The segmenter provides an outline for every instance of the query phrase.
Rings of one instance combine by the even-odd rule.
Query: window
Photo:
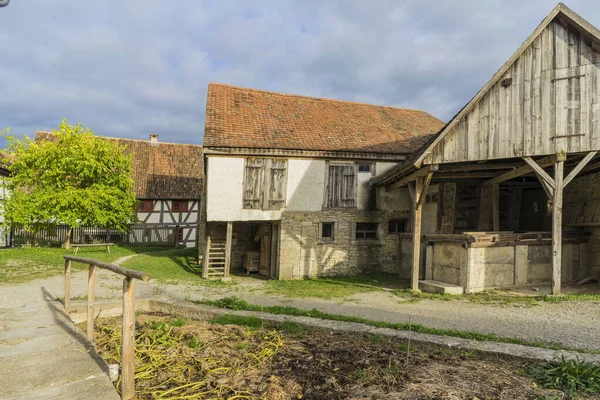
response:
[[[177,237],[178,237],[178,241],[181,242],[184,240],[184,236],[183,233],[184,233],[182,228],[178,228]]]
[[[243,209],[281,210],[285,205],[285,201],[287,180],[287,160],[258,158],[246,158],[243,193]]]
[[[388,233],[392,234],[405,232],[406,224],[406,220],[404,219],[390,219],[388,225]]]
[[[324,201],[324,208],[356,208],[356,186],[356,164],[330,164],[326,170],[326,183]]]
[[[358,164],[358,171],[361,172],[372,172],[373,168],[373,164],[369,163],[360,163],[362,164]]]
[[[438,193],[435,193],[431,194],[427,194],[425,199],[425,203],[437,203],[439,200],[439,195]]]
[[[154,204],[153,200],[142,200],[139,205],[138,210],[138,211],[143,212],[152,212],[154,209]]]
[[[363,222],[361,223],[356,223],[355,232],[355,239],[365,239],[372,240],[377,239],[378,223],[369,223]]]
[[[188,201],[186,200],[173,200],[172,203],[172,211],[175,212],[184,212],[188,211]]]
[[[332,222],[324,222],[322,223],[321,224],[321,228],[320,239],[329,240],[333,240],[334,238],[334,223]]]

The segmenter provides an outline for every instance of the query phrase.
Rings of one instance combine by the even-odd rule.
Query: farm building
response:
[[[137,140],[121,138],[105,138],[116,141],[125,148],[126,153],[133,155],[134,185],[136,196],[140,202],[138,213],[139,224],[135,225],[127,239],[127,243],[174,244],[190,247],[196,246],[203,180],[202,153],[202,145],[180,144],[159,142],[157,134],[151,134],[149,140]],[[51,140],[52,132],[41,132],[36,133],[36,140]],[[82,242],[94,239],[82,237],[88,233],[81,231],[81,237],[74,237],[74,242]],[[76,230],[74,236],[80,232]]]
[[[582,280],[597,272],[600,230],[600,177],[597,153],[600,149],[600,31],[560,3],[542,22],[517,51],[461,111],[436,135],[409,159],[376,178],[374,183],[392,193],[407,187],[411,192],[413,207],[413,233],[405,236],[401,251],[405,269],[412,268],[412,287],[429,290],[474,292],[492,287],[534,284],[552,281],[552,294],[560,294],[561,282]],[[423,230],[427,219],[423,205],[432,185],[440,188],[440,223],[437,235],[429,235]]]
[[[208,91],[204,147],[206,181],[205,224],[200,224],[200,250],[205,261],[203,272],[205,277],[227,276],[230,269],[256,271],[265,276],[280,279],[354,274],[369,270],[396,271],[399,263],[398,254],[399,236],[408,228],[411,208],[407,189],[403,199],[396,198],[395,193],[376,195],[372,179],[383,174],[418,150],[444,124],[427,112],[276,93],[210,83]],[[437,198],[435,194],[424,203],[425,232],[436,232]],[[430,190],[435,193],[437,186],[433,185]]]

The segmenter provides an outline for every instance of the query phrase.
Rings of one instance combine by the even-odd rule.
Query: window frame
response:
[[[374,163],[360,162],[362,163],[357,163],[358,166],[357,171],[359,173],[369,173],[373,174],[375,167]],[[363,166],[367,166],[369,167],[368,170],[361,170],[361,167],[365,167]]]
[[[395,235],[406,232],[408,220],[405,218],[392,218],[388,220],[388,234],[393,235]],[[398,223],[402,223],[403,230],[397,230],[398,224]],[[392,224],[396,224],[393,226],[397,229],[395,230],[391,231]]]
[[[334,221],[324,221],[319,223],[319,240],[325,242],[334,242],[336,236],[335,232],[336,224]],[[331,226],[331,230],[330,232],[331,236],[323,236],[323,231],[324,227],[326,224]]]
[[[187,200],[172,200],[171,203],[171,211],[174,212],[188,212],[189,210],[189,201]]]
[[[359,241],[378,241],[380,238],[380,222],[359,221],[354,223],[353,235],[353,239]],[[373,229],[359,229],[359,224],[369,225],[373,225]],[[374,231],[375,237],[366,237],[368,233],[373,233]],[[363,237],[358,237],[360,231]]]
[[[282,158],[250,157],[246,157],[244,165],[242,204],[242,209],[251,209],[267,211],[279,211],[285,208],[287,197],[287,180],[289,164],[288,159]],[[254,180],[254,184],[250,188],[249,173],[252,169],[256,170]],[[254,198],[247,197],[250,193]],[[275,187],[276,183],[280,186]],[[279,197],[274,199],[273,196]]]
[[[145,200],[140,200],[140,204],[137,211],[140,212],[153,212],[155,207],[154,202],[154,200],[144,199]],[[151,206],[147,207],[149,203],[149,205]]]

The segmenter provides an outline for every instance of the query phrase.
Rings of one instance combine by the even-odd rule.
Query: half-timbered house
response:
[[[200,206],[203,182],[202,146],[198,145],[159,142],[157,134],[151,134],[149,140],[138,140],[122,138],[104,138],[116,141],[123,147],[126,153],[133,155],[134,190],[139,203],[138,216],[139,222],[130,234],[135,236],[127,240],[132,243],[174,243],[191,248],[197,245],[198,226],[200,215]],[[36,140],[52,139],[52,132],[37,132]],[[84,238],[74,238],[79,241]],[[142,230],[139,224],[143,224]]]
[[[409,159],[376,178],[375,183],[390,192],[407,186],[412,195],[413,233],[404,236],[408,243],[402,247],[407,263],[404,268],[412,268],[412,289],[451,291],[457,288],[471,292],[493,287],[529,285],[552,282],[552,294],[561,293],[561,282],[583,281],[597,273],[600,245],[600,163],[596,153],[600,150],[600,31],[564,5],[559,3],[492,78],[457,115]],[[441,204],[440,229],[437,235],[424,234],[421,227],[425,219],[423,205],[428,188],[436,184],[440,187]]]
[[[397,269],[399,235],[407,229],[411,202],[405,188],[405,201],[391,201],[384,191],[377,197],[370,179],[385,172],[420,148],[429,137],[443,126],[441,121],[422,111],[276,93],[210,83],[208,90],[204,144],[206,184],[205,232],[200,234],[201,252],[205,277],[227,276],[230,269],[253,271],[272,278],[289,279],[309,276],[346,275],[373,269],[392,272]],[[437,224],[437,199],[435,194],[425,201],[424,212],[431,224],[424,227],[425,231],[435,232]]]

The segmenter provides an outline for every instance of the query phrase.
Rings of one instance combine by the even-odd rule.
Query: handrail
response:
[[[146,273],[124,268],[117,265],[93,259],[68,255],[64,255],[65,263],[65,274],[64,287],[65,291],[64,304],[65,311],[68,312],[70,307],[70,289],[71,263],[74,262],[89,264],[88,287],[87,326],[86,332],[89,339],[93,341],[94,331],[94,291],[95,269],[100,268],[125,276],[123,283],[123,312],[121,364],[122,379],[121,388],[121,400],[129,400],[135,398],[134,378],[135,368],[135,311],[133,279],[138,279],[144,281],[148,281],[151,277]]]

